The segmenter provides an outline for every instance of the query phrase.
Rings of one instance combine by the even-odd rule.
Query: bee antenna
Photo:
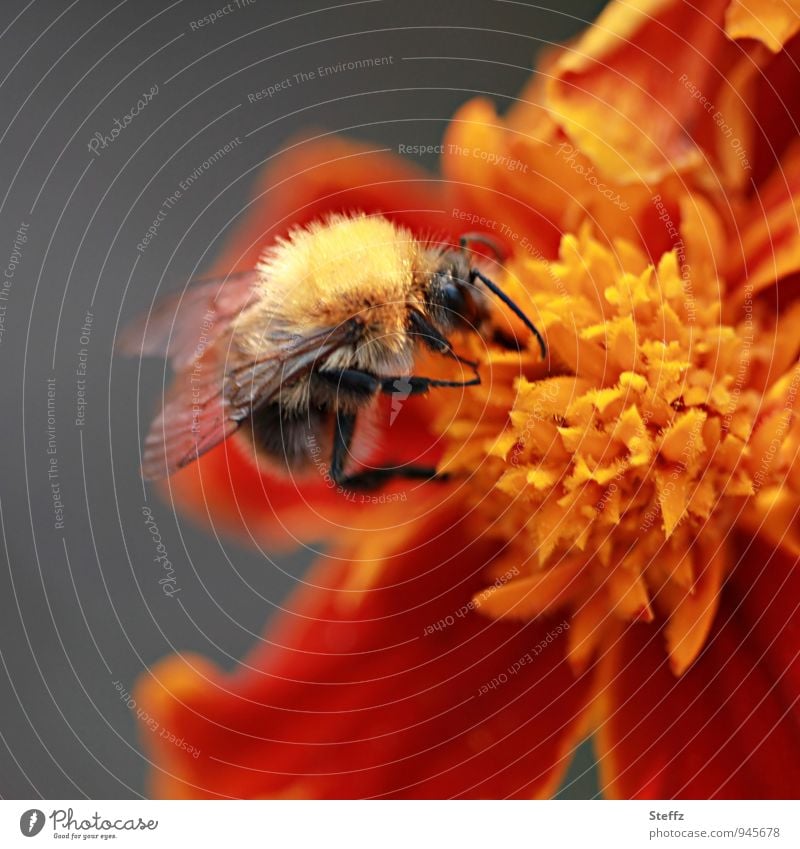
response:
[[[477,269],[474,268],[470,270],[470,276],[473,281],[477,278],[494,294],[504,303],[517,315],[534,335],[538,341],[543,359],[547,359],[547,349],[546,344],[540,332],[515,302],[496,284]]]
[[[498,262],[503,263],[507,255],[502,249],[499,243],[487,235],[480,233],[466,233],[460,237],[459,243],[462,251],[466,253],[471,242],[484,245],[493,253]]]

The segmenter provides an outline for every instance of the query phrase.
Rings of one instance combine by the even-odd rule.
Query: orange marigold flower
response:
[[[329,210],[364,209],[399,219],[416,232],[457,236],[461,222],[478,218],[509,254],[492,272],[546,335],[550,356],[542,363],[535,344],[517,354],[471,336],[458,343],[481,364],[482,384],[464,393],[409,400],[394,428],[412,457],[423,454],[453,475],[453,484],[413,489],[414,497],[355,508],[320,483],[299,490],[249,466],[232,443],[212,452],[169,482],[178,504],[265,539],[329,537],[335,545],[254,654],[231,675],[192,655],[166,659],[141,680],[136,698],[161,727],[191,744],[190,752],[161,733],[150,736],[155,795],[233,797],[543,797],[555,791],[577,740],[594,731],[604,794],[619,797],[800,797],[800,462],[798,282],[800,271],[800,141],[793,118],[800,106],[798,8],[790,2],[648,0],[639,4],[612,3],[579,41],[548,57],[514,108],[501,118],[484,99],[465,104],[448,127],[440,184],[397,161],[340,140],[301,144],[266,176],[266,189],[220,265],[222,271],[251,266],[265,240]]]

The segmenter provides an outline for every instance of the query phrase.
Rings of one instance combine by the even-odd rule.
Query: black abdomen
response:
[[[330,462],[332,443],[333,417],[329,410],[312,407],[301,410],[288,410],[276,402],[259,408],[240,430],[241,435],[255,450],[257,454],[283,469],[296,473],[307,471],[317,466],[325,470]]]

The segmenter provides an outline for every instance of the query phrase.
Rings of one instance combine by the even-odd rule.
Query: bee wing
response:
[[[157,302],[154,308],[124,329],[117,341],[117,349],[125,355],[162,357],[169,359],[176,370],[180,370],[202,355],[203,351],[223,335],[242,311],[257,300],[258,285],[263,279],[257,271],[253,270],[191,284],[185,291],[166,296]]]
[[[142,471],[144,477],[150,480],[168,476],[189,463],[223,440],[235,430],[239,423],[226,415],[223,395],[224,375],[219,357],[221,351],[216,346],[195,361],[191,367],[178,373],[160,412],[151,425],[144,447]]]
[[[316,364],[338,349],[354,340],[354,322],[346,322],[336,327],[301,336],[278,329],[266,333],[262,346],[265,353],[256,357],[239,351],[232,333],[219,340],[188,367],[178,373],[166,403],[152,425],[145,443],[143,474],[148,480],[167,476],[187,465],[231,435],[254,410],[276,398],[282,386],[290,384],[311,371]]]

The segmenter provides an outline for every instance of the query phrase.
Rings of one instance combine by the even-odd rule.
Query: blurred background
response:
[[[163,364],[113,358],[113,341],[120,325],[149,306],[155,292],[181,288],[188,277],[207,268],[249,197],[258,168],[292,136],[310,127],[340,132],[396,150],[399,144],[436,145],[453,111],[477,93],[490,97],[504,110],[526,82],[538,52],[579,32],[602,9],[602,0],[562,0],[538,4],[513,0],[366,0],[337,5],[335,0],[233,0],[226,15],[203,27],[196,22],[225,6],[222,0],[3,0],[1,30],[0,255],[5,276],[0,311],[2,473],[0,477],[0,655],[0,796],[7,798],[135,798],[145,794],[146,759],[140,750],[135,717],[120,696],[154,660],[178,650],[194,650],[229,669],[257,642],[264,626],[307,567],[311,555],[263,553],[214,537],[176,514],[140,481],[139,472],[141,432],[162,391]],[[153,546],[141,513],[148,504],[181,582],[181,606],[164,594],[153,569]],[[136,249],[165,199],[202,162],[237,136],[242,141],[194,181],[163,221],[144,252]],[[296,74],[371,56],[393,57],[391,62],[365,70],[344,70],[255,99],[247,97]],[[598,792],[590,745],[579,749],[561,795],[587,799]],[[122,132],[111,131],[147,91],[148,103]],[[421,162],[435,171],[435,154]]]

